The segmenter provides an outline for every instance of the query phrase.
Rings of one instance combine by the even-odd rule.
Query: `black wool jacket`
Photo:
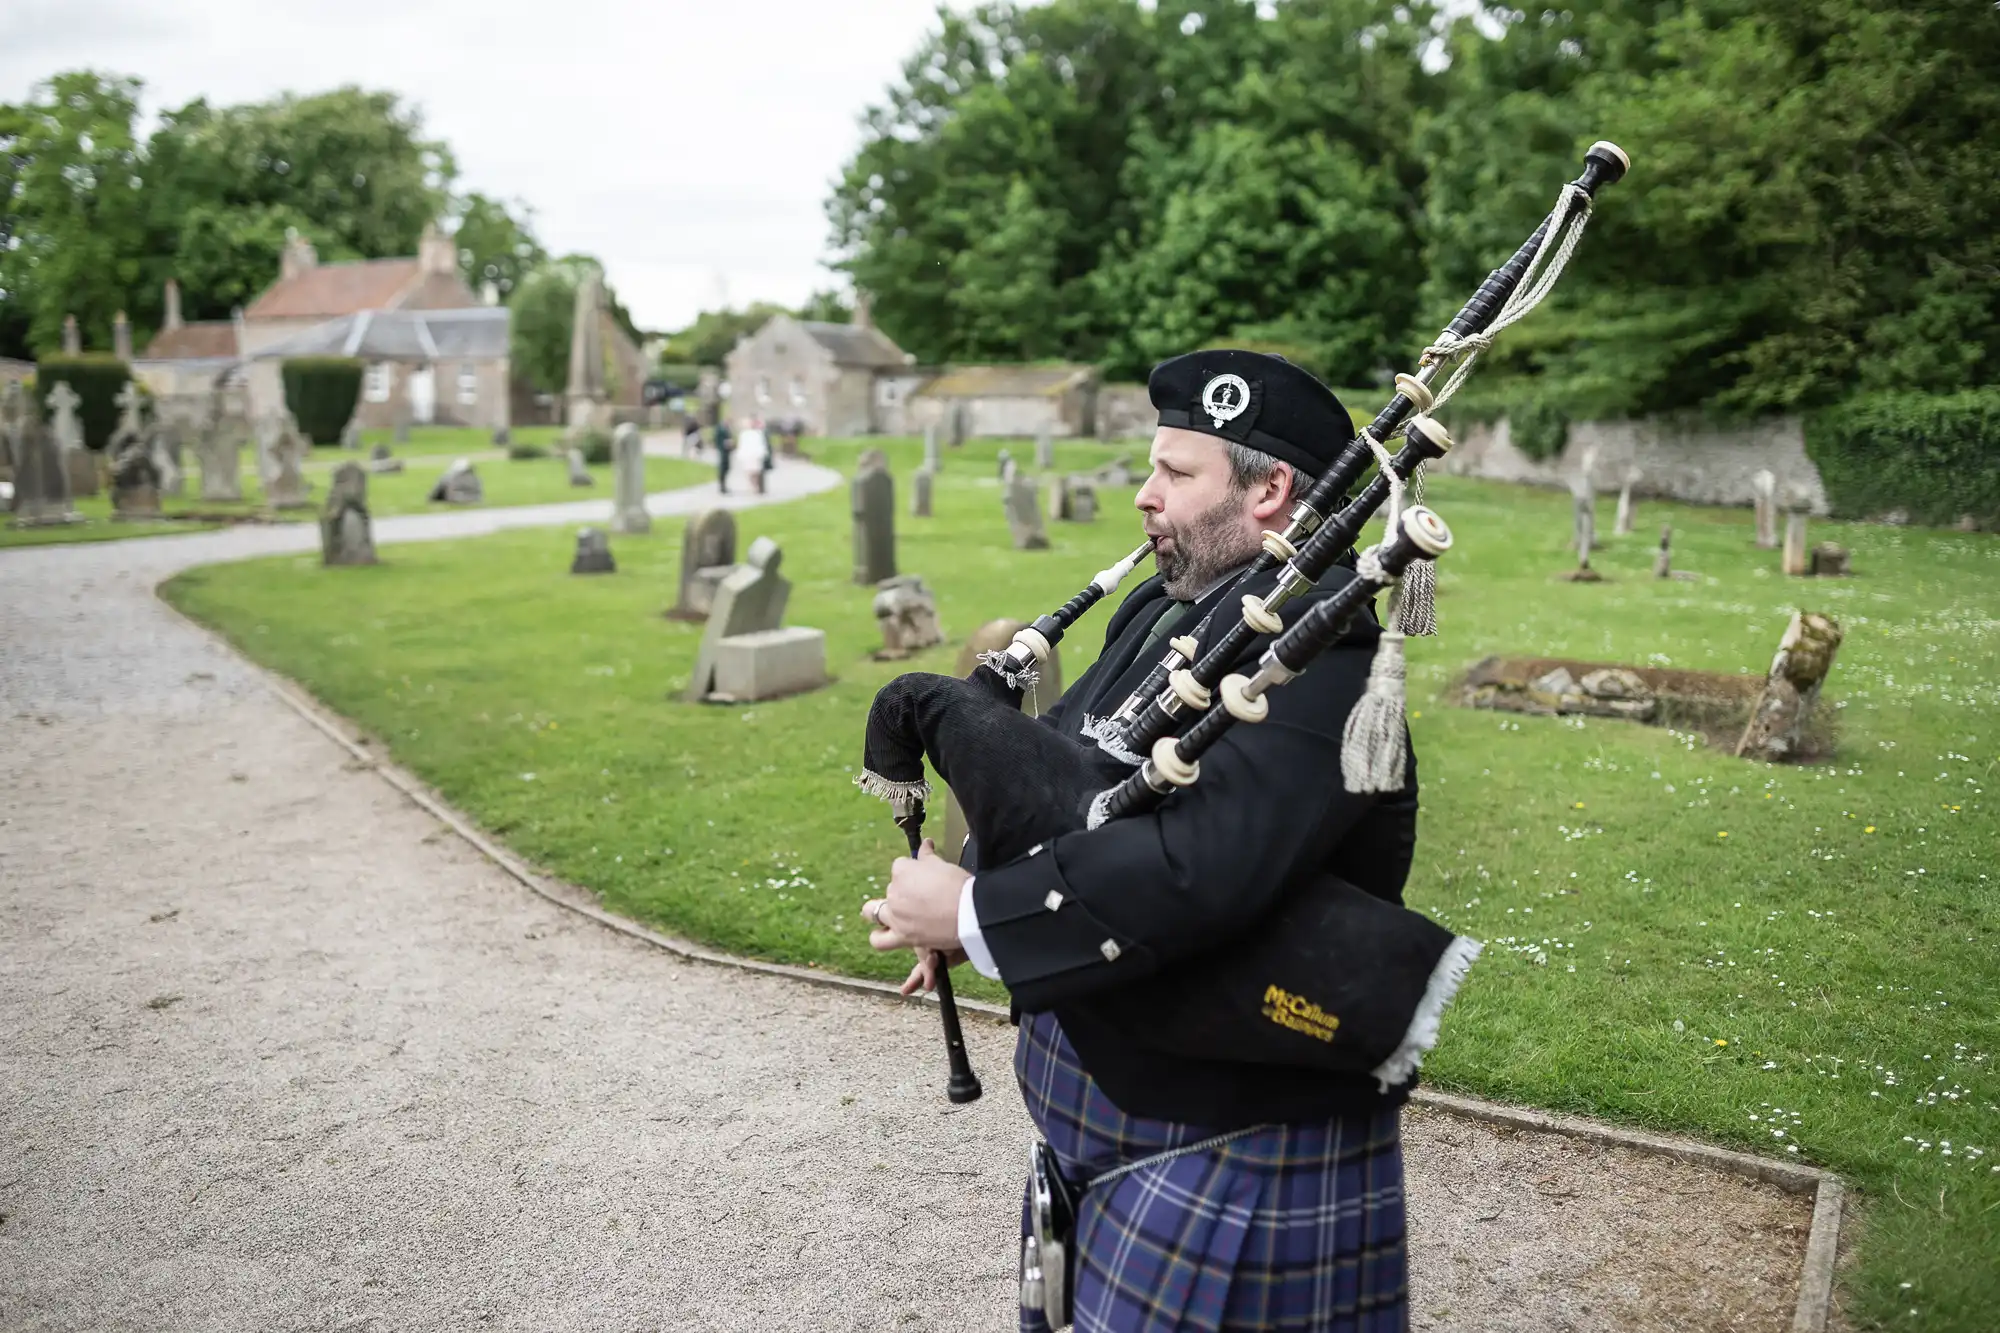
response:
[[[1235,726],[1202,758],[1200,779],[1149,814],[1058,837],[1039,854],[977,873],[972,893],[981,933],[1019,1012],[1054,1011],[1086,1069],[1123,1112],[1223,1129],[1365,1111],[1404,1101],[1412,1084],[1381,1093],[1373,1080],[1305,1069],[1187,1058],[1174,1053],[1173,1033],[1158,1031],[1153,1000],[1200,983],[1205,954],[1255,931],[1290,887],[1320,872],[1331,872],[1373,895],[1399,904],[1413,854],[1417,810],[1416,761],[1409,755],[1401,793],[1356,795],[1343,789],[1339,758],[1344,721],[1364,691],[1380,627],[1365,611],[1345,638],[1295,680],[1268,693],[1271,713],[1261,724]],[[1237,617],[1241,595],[1272,591],[1276,570],[1239,585],[1230,580],[1182,614],[1143,653],[1140,648],[1170,603],[1157,576],[1136,587],[1111,618],[1102,655],[1041,721],[1079,737],[1090,720],[1115,711],[1167,649],[1167,638],[1192,632],[1207,611],[1221,606],[1202,642],[1204,652]],[[1336,566],[1312,593],[1286,607],[1288,621],[1353,576]],[[1237,669],[1247,673],[1261,645]]]

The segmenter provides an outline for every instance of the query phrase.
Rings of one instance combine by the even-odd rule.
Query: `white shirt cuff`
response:
[[[974,876],[967,879],[963,884],[958,909],[958,932],[960,944],[966,953],[969,961],[981,975],[1000,981],[1000,973],[980,931],[973,895]]]

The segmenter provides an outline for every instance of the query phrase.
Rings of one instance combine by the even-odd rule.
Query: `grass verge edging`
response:
[[[936,1004],[935,995],[906,997],[888,983],[727,954],[658,931],[598,907],[581,888],[538,874],[395,762],[343,728],[344,720],[296,683],[242,655],[226,638],[161,599],[172,613],[214,641],[262,677],[277,698],[418,807],[430,814],[511,878],[554,905],[687,961],[736,969],[898,1002]],[[1412,1103],[1447,1114],[1498,1126],[1577,1139],[1605,1146],[1622,1147],[1768,1183],[1795,1194],[1813,1194],[1814,1202],[1791,1333],[1823,1333],[1830,1315],[1845,1188],[1840,1176],[1820,1169],[1722,1148],[1694,1140],[1633,1130],[1581,1117],[1548,1113],[1467,1096],[1418,1088]],[[960,999],[959,1010],[997,1022],[1009,1022],[1008,1009],[986,1001]]]

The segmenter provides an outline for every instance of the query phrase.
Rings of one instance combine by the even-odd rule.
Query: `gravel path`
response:
[[[1009,1328],[1018,1173],[1029,1129],[1005,1074],[1011,1034],[983,1021],[967,1033],[990,1095],[967,1109],[945,1106],[935,1018],[928,1010],[676,960],[535,898],[347,755],[277,698],[258,672],[157,602],[155,583],[185,566],[311,546],[310,530],[243,528],[208,534],[0,552],[0,1068],[0,1329],[999,1329]],[[1809,1211],[1803,1199],[1658,1158],[1413,1111],[1408,1123],[1418,1329],[1788,1328]],[[596,501],[527,511],[457,513],[380,522],[380,543],[603,517]],[[826,488],[835,474],[798,464],[774,473],[774,499]],[[714,502],[693,491],[653,498],[662,516]]]

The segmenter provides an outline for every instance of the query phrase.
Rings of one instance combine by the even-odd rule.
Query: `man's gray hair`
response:
[[[1234,441],[1228,441],[1227,448],[1232,487],[1240,494],[1254,487],[1260,486],[1271,478],[1280,462],[1276,457]]]

